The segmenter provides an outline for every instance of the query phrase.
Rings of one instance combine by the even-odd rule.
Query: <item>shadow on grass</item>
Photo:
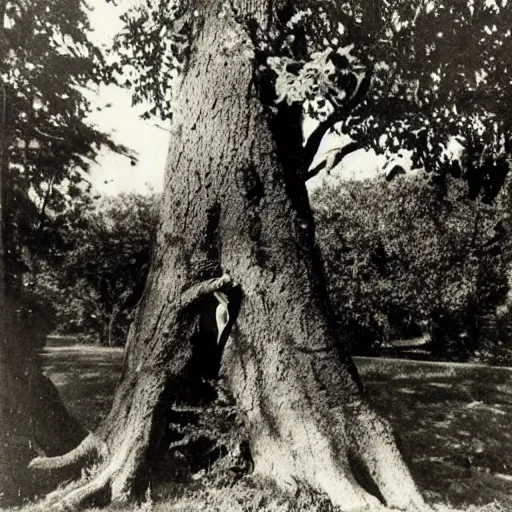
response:
[[[417,481],[430,501],[447,503],[461,507],[486,504],[495,500],[512,510],[512,483],[505,475],[512,475],[512,433],[509,427],[512,421],[512,371],[505,368],[385,359],[355,358],[373,408],[390,421]],[[45,372],[57,386],[68,408],[89,429],[93,429],[109,410],[122,365],[122,350],[92,347],[49,347],[42,355]]]
[[[509,427],[512,421],[512,371],[506,368],[395,360],[383,360],[358,358],[356,362],[367,391],[369,400],[375,409],[390,421],[406,456],[417,482],[436,501],[449,502],[458,506],[471,504],[480,505],[496,500],[512,508],[512,482],[506,478],[512,474],[512,434]]]

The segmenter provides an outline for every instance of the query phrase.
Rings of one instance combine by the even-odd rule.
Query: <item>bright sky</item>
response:
[[[341,179],[360,180],[373,176],[385,166],[386,161],[384,157],[377,157],[374,152],[370,152],[363,150],[358,150],[346,156],[340,165],[336,167],[327,175],[325,171],[310,179],[307,183],[307,187],[310,192],[319,187],[325,180],[332,181]],[[322,140],[316,156],[312,164],[313,168],[320,163],[328,152],[329,152],[343,147],[352,140],[347,136],[341,137],[335,134],[327,134]],[[311,130],[305,123],[304,130],[307,135]]]
[[[162,191],[167,150],[170,139],[168,131],[149,122],[140,119],[141,108],[131,107],[131,92],[112,86],[103,86],[90,99],[100,108],[107,104],[112,104],[109,108],[96,111],[90,116],[90,121],[98,126],[104,132],[111,133],[114,140],[132,149],[138,155],[138,163],[132,167],[130,160],[105,150],[101,153],[91,170],[91,180],[97,192],[110,195],[130,191],[143,192],[149,190],[157,192]],[[94,8],[89,16],[94,30],[92,37],[96,43],[109,45],[113,37],[122,27],[122,23],[119,19],[120,8],[101,0],[91,0],[90,5]],[[382,167],[383,161],[370,152],[358,151],[345,158],[342,165],[333,171],[328,179],[336,179],[343,178],[360,179],[374,175],[378,169]],[[331,137],[323,140],[320,150],[326,151],[340,144],[340,140]],[[310,190],[317,187],[325,177],[325,172],[307,182]],[[123,9],[140,0],[123,0]]]
[[[89,120],[104,132],[111,134],[114,141],[130,148],[137,155],[138,163],[132,167],[130,159],[118,155],[107,150],[101,152],[91,170],[90,178],[97,192],[112,195],[122,192],[144,192],[150,190],[157,192],[162,190],[165,164],[169,142],[169,133],[163,128],[155,126],[155,122],[141,120],[139,116],[143,109],[131,106],[131,92],[113,86],[101,86],[96,94],[91,93],[90,100],[100,108],[110,103],[110,108],[103,108],[92,113]],[[89,4],[95,9],[91,11],[90,18],[94,31],[91,36],[96,43],[109,45],[114,36],[122,27],[122,23],[119,19],[120,9],[102,0],[93,0]],[[123,8],[135,0],[124,0]]]
[[[100,105],[110,104],[113,106],[94,112],[89,119],[103,131],[111,134],[113,140],[126,146],[135,153],[137,160],[136,165],[132,165],[131,160],[105,149],[101,152],[91,170],[91,181],[98,192],[112,195],[122,192],[144,192],[152,190],[158,192],[162,190],[165,164],[169,142],[169,133],[165,128],[157,127],[154,123],[141,120],[139,116],[141,109],[131,106],[131,96],[129,92],[113,86],[102,86],[96,99]]]

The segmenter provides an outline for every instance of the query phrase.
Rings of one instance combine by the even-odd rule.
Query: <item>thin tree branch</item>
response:
[[[181,298],[182,306],[188,306],[203,296],[215,293],[227,288],[232,288],[238,285],[234,282],[229,275],[225,274],[217,278],[214,278],[203,281],[192,286],[182,293]]]
[[[32,128],[39,134],[45,137],[61,141],[65,141],[66,140],[65,138],[49,134],[41,130],[35,126]]]
[[[372,72],[367,71],[353,97],[344,105],[340,108],[335,110],[328,119],[320,123],[307,140],[304,150],[304,171],[303,175],[308,175],[308,171],[317,152],[319,146],[323,138],[329,130],[333,128],[336,124],[345,120],[350,114],[363,100],[370,88],[372,77]]]
[[[169,128],[164,127],[156,123],[145,123],[149,126],[157,128],[163,131],[165,131],[169,133],[173,133],[171,129]]]
[[[337,166],[345,157],[351,153],[357,151],[363,147],[357,142],[350,142],[338,151],[336,153],[330,162],[326,158],[319,164],[315,167],[307,172],[305,176],[305,181],[306,181],[317,175],[320,171],[327,167],[327,172],[328,172]],[[330,151],[336,151],[335,149]]]

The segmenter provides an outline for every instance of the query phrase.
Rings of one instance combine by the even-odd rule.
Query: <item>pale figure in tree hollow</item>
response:
[[[220,345],[221,338],[225,328],[229,321],[229,302],[227,297],[225,293],[219,292],[214,292],[214,296],[215,296],[219,303],[217,306],[216,311],[217,339],[217,345]]]

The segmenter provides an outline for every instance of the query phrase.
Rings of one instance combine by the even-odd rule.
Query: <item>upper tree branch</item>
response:
[[[331,160],[325,159],[312,169],[308,170],[305,175],[305,181],[306,181],[317,175],[323,169],[328,166],[327,171],[335,167],[349,154],[358,150],[363,147],[357,142],[350,142],[342,148],[336,152],[334,156]]]
[[[350,114],[363,100],[370,88],[372,78],[372,74],[369,70],[365,75],[355,93],[344,105],[339,108],[335,108],[334,112],[324,121],[320,123],[309,137],[305,146],[303,155],[304,169],[303,175],[308,179],[310,178],[309,173],[309,169],[317,152],[319,146],[323,138],[329,130],[333,128],[335,124],[345,120]],[[322,169],[317,167],[317,173]],[[347,152],[344,156],[353,151],[353,150]],[[344,157],[340,157],[340,161]]]

